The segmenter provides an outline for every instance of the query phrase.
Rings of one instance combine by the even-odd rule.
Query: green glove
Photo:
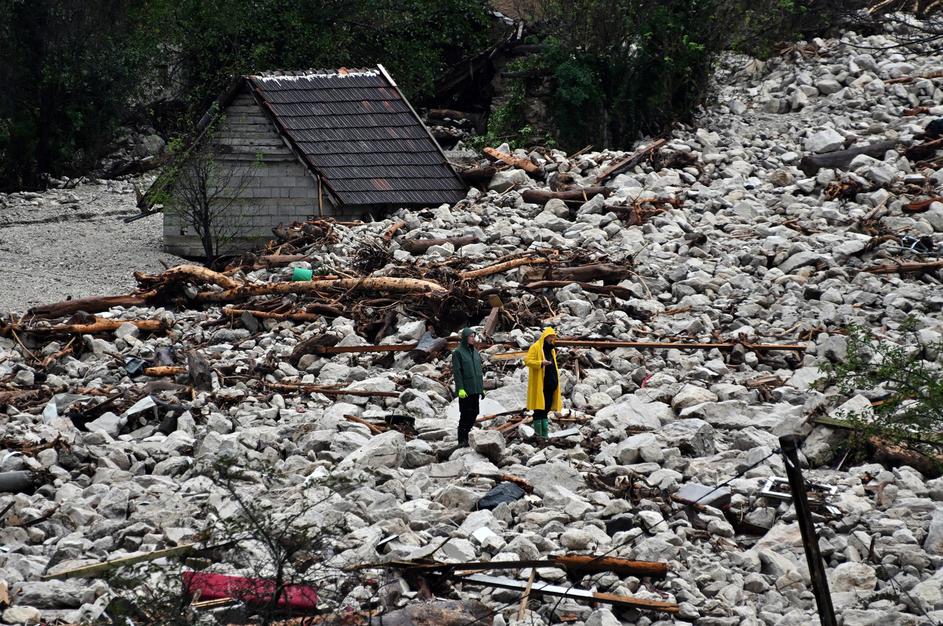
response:
[[[467,398],[467,394],[465,390],[464,389],[460,389],[458,393],[458,397],[461,399],[463,399]]]
[[[483,389],[481,393],[481,398],[485,398],[486,394],[486,393]]]

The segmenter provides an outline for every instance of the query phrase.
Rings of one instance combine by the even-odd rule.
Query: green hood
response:
[[[465,327],[461,333],[461,345],[468,348],[468,338],[475,333],[471,328]]]

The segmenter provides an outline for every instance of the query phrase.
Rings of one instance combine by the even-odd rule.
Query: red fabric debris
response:
[[[256,578],[249,578],[191,571],[186,571],[182,574],[183,583],[189,594],[194,595],[199,592],[201,600],[232,598],[251,604],[262,604],[270,601],[275,591],[275,581]],[[301,585],[287,585],[279,599],[277,606],[298,610],[311,610],[317,607],[317,590],[309,586]]]

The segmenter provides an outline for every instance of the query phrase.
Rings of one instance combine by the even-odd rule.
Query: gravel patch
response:
[[[138,213],[132,181],[94,181],[69,189],[54,189],[41,193],[23,192],[0,196],[0,313],[23,312],[33,306],[71,298],[127,293],[136,287],[132,271],[156,272],[163,269],[161,262],[174,266],[184,260],[162,251],[162,215],[158,214],[130,223],[123,223],[122,218]],[[149,181],[138,180],[138,187],[144,189]]]

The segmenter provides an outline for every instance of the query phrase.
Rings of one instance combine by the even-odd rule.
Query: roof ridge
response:
[[[339,78],[365,76],[380,76],[381,72],[378,67],[366,68],[350,68],[342,67],[337,69],[315,68],[303,70],[273,70],[244,76],[247,78],[256,79],[262,81],[285,79],[291,80],[296,79],[327,78]]]

